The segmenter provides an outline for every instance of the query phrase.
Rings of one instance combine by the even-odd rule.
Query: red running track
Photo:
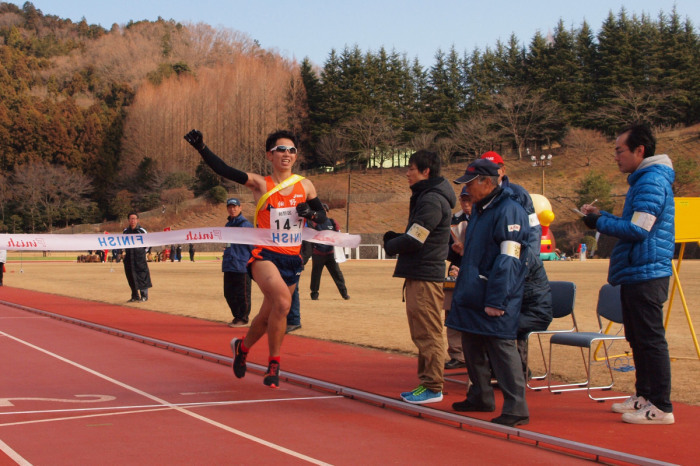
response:
[[[0,306],[0,349],[5,357],[0,360],[0,447],[0,464],[26,461],[33,464],[117,463],[273,462],[314,462],[335,464],[440,462],[451,465],[473,460],[482,463],[570,463],[581,459],[532,446],[532,441],[503,441],[503,435],[455,427],[455,423],[437,422],[285,382],[278,391],[263,387],[260,375],[252,372],[242,380],[234,379],[228,367],[80,327],[7,306]],[[676,424],[672,426],[632,426],[621,423],[618,415],[609,412],[609,404],[592,402],[581,393],[555,396],[544,392],[528,392],[532,423],[523,429],[666,462],[690,464],[698,457],[697,428],[692,422],[700,408],[676,404]],[[288,335],[284,344],[282,370],[398,399],[397,393],[416,384],[414,358]],[[229,340],[246,329],[230,329],[222,324],[2,287],[0,301],[41,309],[230,357]],[[448,382],[444,402],[430,406],[449,413],[451,403],[464,398],[464,386]],[[250,361],[264,364],[266,345],[262,340],[251,353]],[[494,416],[489,412],[473,418],[487,420]],[[101,395],[90,398],[76,395]]]

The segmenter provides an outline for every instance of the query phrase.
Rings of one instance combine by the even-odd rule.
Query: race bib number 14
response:
[[[297,245],[301,243],[303,225],[304,221],[298,215],[295,207],[285,207],[283,208],[272,208],[270,211],[270,227],[273,241],[281,246],[288,246]]]

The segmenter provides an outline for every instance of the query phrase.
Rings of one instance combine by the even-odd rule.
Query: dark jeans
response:
[[[247,272],[240,273],[236,272],[224,272],[224,296],[234,318],[248,320],[251,308],[251,279]]]
[[[665,412],[672,412],[673,408],[670,400],[671,386],[671,369],[669,353],[663,323],[663,304],[668,299],[669,276],[640,283],[621,285],[620,289],[625,336],[632,349],[636,373],[636,394],[643,397],[653,403],[656,407]]]
[[[347,290],[343,275],[333,253],[325,254],[314,254],[312,256],[312,275],[311,277],[310,288],[312,295],[318,296],[320,286],[321,276],[324,267],[327,268],[340,293],[343,297],[347,296]]]

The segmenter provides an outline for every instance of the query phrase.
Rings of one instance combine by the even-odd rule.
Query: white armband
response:
[[[648,213],[642,212],[634,212],[631,221],[632,224],[637,226],[647,231],[651,230],[656,220],[656,216]]]
[[[529,220],[529,225],[530,227],[534,227],[540,224],[537,214],[538,213],[533,213],[528,216]]]
[[[429,234],[429,230],[425,228],[418,224],[414,223],[408,230],[406,234],[413,238],[417,240],[422,244],[425,242]]]
[[[515,241],[506,240],[508,241],[503,241],[500,245],[500,253],[509,256],[513,257],[520,260],[521,244]]]

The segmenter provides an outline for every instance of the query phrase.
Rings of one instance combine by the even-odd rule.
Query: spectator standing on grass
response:
[[[239,327],[248,325],[251,306],[251,279],[247,271],[247,264],[251,257],[252,246],[245,244],[230,243],[225,249],[222,262],[224,296],[234,319],[228,325],[232,327]],[[253,228],[253,226],[242,214],[242,208],[239,198],[229,198],[226,203],[226,207],[228,215],[225,227]]]
[[[3,249],[0,249],[0,286],[3,286],[3,278],[5,266],[5,264],[7,260],[7,251]]]
[[[152,287],[151,278],[146,256],[148,248],[135,247],[133,248],[125,248],[125,253],[123,261],[125,273],[131,292],[131,298],[128,302],[148,301],[148,288]],[[122,234],[136,234],[143,235],[147,233],[145,229],[139,225],[139,217],[137,213],[131,212],[128,216],[128,225]]]
[[[407,317],[412,340],[418,349],[418,375],[421,384],[411,391],[401,393],[402,399],[408,403],[419,404],[439,402],[443,397],[445,350],[443,335],[443,311],[444,295],[443,286],[452,212],[457,200],[451,184],[440,175],[440,157],[432,152],[421,150],[410,156],[407,180],[412,193],[409,206],[409,216],[405,233],[389,231],[384,234],[384,248],[387,254],[398,256],[393,276],[406,279],[404,286]]]
[[[525,379],[516,343],[516,338],[525,277],[527,272],[526,260],[529,237],[529,222],[527,214],[520,204],[513,199],[510,189],[499,186],[498,165],[481,158],[468,166],[464,175],[454,182],[465,184],[474,204],[464,243],[464,251],[453,295],[451,310],[447,319],[447,326],[462,332],[462,343],[467,369],[471,383],[464,401],[453,403],[453,410],[464,412],[491,412],[495,410],[494,390],[491,384],[491,366],[495,374],[504,397],[502,414],[491,421],[510,427],[529,423],[529,413],[525,397]]]
[[[335,250],[334,246],[314,243],[312,254],[312,272],[310,284],[311,300],[317,300],[319,296],[319,292],[321,277],[324,267],[328,270],[335,284],[343,299],[350,300],[347,290],[344,277],[335,257]],[[341,231],[336,221],[331,218],[327,218],[323,223],[309,222],[312,229],[320,231]],[[329,210],[328,204],[323,204],[324,209],[328,214]]]
[[[234,374],[240,378],[245,375],[247,354],[250,349],[263,335],[267,334],[269,351],[268,368],[263,379],[265,385],[275,388],[279,387],[279,377],[281,348],[286,330],[286,318],[291,306],[292,295],[297,285],[303,267],[300,253],[301,245],[294,240],[301,236],[305,219],[320,222],[325,221],[326,215],[312,182],[291,172],[297,159],[297,137],[289,131],[278,131],[269,135],[265,144],[266,157],[272,167],[271,175],[265,176],[254,173],[246,173],[227,165],[204,145],[201,131],[191,130],[184,138],[198,151],[205,162],[217,174],[251,189],[256,204],[255,227],[273,230],[286,235],[274,235],[280,239],[277,246],[255,246],[248,269],[263,293],[263,302],[244,339],[234,338],[231,342],[234,357],[233,366]],[[288,243],[282,242],[288,237]]]
[[[512,191],[512,196],[525,210],[528,215],[530,230],[527,252],[526,262],[528,270],[525,280],[517,334],[517,344],[522,366],[526,379],[529,379],[528,368],[528,336],[530,332],[547,330],[553,318],[551,289],[546,271],[540,256],[542,229],[529,192],[519,185],[511,183],[506,173],[505,162],[499,154],[493,151],[488,151],[480,157],[495,163],[499,168],[499,185]]]
[[[176,252],[177,256],[176,260],[179,262],[183,261],[182,260],[182,246],[178,244],[176,248]]]
[[[191,262],[194,262],[195,251],[195,247],[193,243],[189,243],[188,251],[189,253],[189,257]]]
[[[621,218],[585,203],[580,210],[587,215],[582,219],[588,227],[619,239],[612,251],[609,264],[608,282],[612,285],[620,285],[620,292],[625,336],[632,349],[636,376],[635,393],[624,402],[612,404],[612,411],[622,413],[622,421],[635,424],[671,424],[675,422],[671,400],[671,366],[663,319],[663,306],[668,297],[669,278],[672,274],[672,262],[675,245],[675,207],[672,186],[675,176],[671,159],[665,154],[655,155],[656,141],[648,127],[641,125],[630,125],[620,132],[615,143],[615,160],[621,172],[627,174],[629,186]]]

